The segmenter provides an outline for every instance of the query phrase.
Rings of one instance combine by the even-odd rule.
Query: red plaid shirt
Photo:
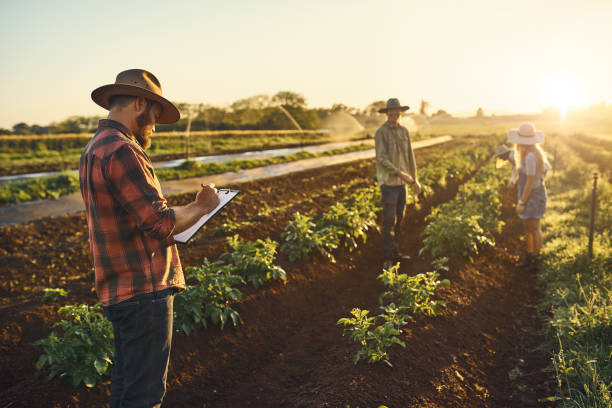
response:
[[[80,186],[85,205],[89,231],[89,237],[95,272],[96,289],[99,299],[106,306],[126,300],[134,296],[174,287],[184,288],[185,282],[176,246],[172,238],[175,222],[175,212],[168,207],[150,160],[128,129],[120,123],[112,120],[100,120],[98,130],[83,152],[80,161]]]

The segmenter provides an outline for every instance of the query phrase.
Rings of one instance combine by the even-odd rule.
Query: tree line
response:
[[[361,109],[338,103],[329,108],[309,108],[303,95],[290,91],[281,91],[272,96],[261,94],[238,100],[227,107],[220,107],[202,103],[198,104],[175,103],[181,113],[181,118],[176,124],[156,125],[156,131],[185,131],[189,123],[191,130],[278,130],[295,129],[295,123],[287,116],[288,112],[303,129],[320,129],[326,117],[338,111],[343,111],[353,116],[365,127],[379,126],[380,118],[377,112],[387,104],[384,100],[378,100]],[[100,116],[72,116],[62,121],[43,126],[37,124],[29,125],[23,122],[17,123],[10,129],[0,128],[0,135],[6,135],[88,133],[95,132]],[[583,119],[605,119],[609,121],[612,116],[612,105],[601,104],[572,110],[571,117]],[[411,110],[407,114],[419,122],[423,120],[440,119],[451,119],[453,115],[442,109],[430,113],[431,103],[422,99],[417,109]],[[554,116],[560,114],[556,108],[544,108],[541,115]],[[474,118],[486,118],[482,107],[476,110]]]
[[[264,95],[258,95],[236,101],[228,107],[221,107],[205,104],[175,103],[181,113],[181,119],[175,124],[156,125],[156,131],[185,131],[189,121],[191,130],[271,130],[292,129],[296,127],[286,113],[290,114],[302,129],[320,129],[322,125],[318,110],[307,107],[306,99],[301,94],[289,91],[281,91],[272,96]],[[100,116],[72,116],[62,121],[44,126],[36,124],[30,125],[23,122],[17,123],[10,129],[0,128],[0,134],[18,135],[33,134],[41,134],[90,133],[96,130]]]
[[[156,130],[161,132],[172,131],[183,132],[189,127],[191,131],[204,130],[276,130],[295,129],[295,125],[287,113],[297,122],[302,129],[319,129],[323,127],[322,121],[331,114],[340,111],[350,114],[366,127],[378,126],[380,121],[378,110],[385,107],[387,101],[379,100],[371,103],[363,109],[348,106],[341,103],[334,104],[329,108],[308,108],[305,96],[291,91],[280,91],[271,96],[263,94],[238,100],[226,107],[221,107],[202,103],[198,104],[175,103],[181,114],[181,118],[176,124],[156,125]],[[0,128],[0,134],[15,135],[38,134],[36,135],[79,133],[91,133],[95,131],[102,116],[72,116],[62,121],[52,123],[45,126],[21,122],[16,124],[10,129]],[[429,102],[422,100],[418,115],[428,117]],[[446,112],[442,110],[430,115],[436,117],[451,116]]]

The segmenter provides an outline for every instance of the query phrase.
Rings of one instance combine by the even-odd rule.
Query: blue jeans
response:
[[[406,185],[396,186],[381,185],[382,205],[382,235],[383,259],[393,261],[399,256],[398,245],[398,238],[400,230],[400,226],[403,218],[406,204]]]
[[[105,316],[113,323],[115,350],[115,356],[111,379],[110,408],[160,407],[166,391],[167,372],[172,338],[173,316],[174,287],[157,292],[139,295],[117,304],[104,307]]]

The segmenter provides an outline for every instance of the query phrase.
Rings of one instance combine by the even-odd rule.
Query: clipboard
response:
[[[218,206],[213,210],[209,213],[203,216],[195,223],[190,227],[184,231],[180,233],[173,236],[175,241],[181,243],[185,243],[189,241],[212,217],[235,197],[240,192],[239,190],[223,189],[218,189],[217,193],[220,201]]]

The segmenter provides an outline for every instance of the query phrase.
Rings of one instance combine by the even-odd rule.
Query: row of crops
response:
[[[190,160],[174,168],[157,170],[156,175],[161,181],[176,180],[242,170],[324,156],[335,155],[369,149],[373,146],[366,144],[361,144],[353,146],[314,153],[303,151],[296,153],[262,159],[234,160],[223,163],[214,162],[202,163]],[[54,199],[80,191],[78,174],[74,172],[65,172],[58,175],[8,182],[0,185],[0,205],[14,204],[43,199]]]
[[[420,252],[426,252],[432,255],[434,271],[411,276],[399,273],[399,263],[388,269],[378,276],[386,288],[379,298],[380,314],[369,316],[370,311],[358,307],[351,310],[351,316],[339,319],[338,324],[344,326],[344,333],[361,346],[354,358],[354,362],[365,361],[372,363],[383,362],[391,366],[390,358],[387,349],[394,344],[406,347],[398,337],[408,322],[418,315],[435,316],[439,308],[445,305],[443,301],[432,299],[438,287],[451,284],[447,279],[439,280],[440,273],[448,270],[448,257],[470,257],[485,246],[494,245],[494,232],[500,233],[503,223],[499,218],[501,205],[501,190],[506,175],[504,169],[497,169],[492,160],[478,171],[468,183],[461,185],[455,198],[451,201],[434,208],[426,218],[427,225],[423,233],[423,247]]]
[[[375,228],[379,212],[380,194],[377,185],[358,189],[348,196],[332,205],[325,213],[296,214],[282,232],[282,244],[267,238],[249,242],[241,241],[237,235],[228,238],[228,251],[213,261],[205,260],[200,267],[185,269],[189,286],[175,297],[175,327],[188,335],[211,324],[223,327],[229,323],[236,325],[242,322],[240,315],[232,306],[242,298],[242,289],[247,285],[258,288],[269,280],[287,281],[288,273],[275,262],[279,246],[292,262],[302,259],[312,259],[334,261],[334,250],[340,246],[352,250],[367,239],[367,231]],[[81,384],[93,386],[112,369],[112,326],[103,318],[100,304],[92,306],[86,305],[69,305],[58,309],[64,319],[56,324],[54,332],[37,342],[44,350],[37,363],[37,368],[49,367],[49,378],[59,377],[68,379],[75,387]],[[498,140],[491,139],[476,147],[466,148],[446,154],[437,161],[420,170],[420,178],[423,184],[425,198],[430,197],[434,191],[443,188],[452,180],[459,181],[467,177],[489,157]],[[415,290],[432,294],[431,282],[424,280],[412,281],[392,270],[388,270],[382,280],[387,282],[390,291],[383,297],[397,303],[397,313],[392,311],[396,304],[386,304],[387,313],[396,313],[396,324],[400,321],[399,314],[411,308],[403,300],[404,294]],[[428,307],[435,311],[437,302],[418,300],[419,308]],[[438,261],[439,268],[444,268],[444,261]]]
[[[557,382],[557,395],[546,399],[558,401],[562,407],[612,407],[612,186],[604,179],[600,179],[597,189],[597,206],[594,235],[593,257],[589,256],[588,243],[592,198],[593,174],[600,162],[588,163],[578,158],[570,148],[558,145],[556,172],[548,181],[549,197],[547,212],[543,221],[545,243],[542,250],[543,260],[539,276],[539,283],[544,293],[541,309],[549,315],[547,327],[553,353],[553,367]],[[609,152],[591,147],[588,152]],[[580,156],[590,161],[583,151],[577,150]],[[571,143],[572,149],[578,144]]]
[[[0,151],[14,153],[32,153],[38,151],[65,151],[71,149],[83,149],[93,135],[88,133],[76,133],[74,134],[39,135],[6,135],[0,136]],[[269,140],[282,137],[294,137],[297,142],[300,136],[305,135],[311,140],[329,138],[329,133],[315,130],[306,130],[302,131],[296,130],[236,130],[234,131],[191,131],[190,135],[194,143],[198,143],[198,139],[203,138],[208,145],[213,141],[228,140],[239,138],[260,140],[263,136]],[[156,132],[154,141],[159,145],[159,149],[177,148],[177,139],[185,139],[185,132]]]
[[[152,140],[148,153],[152,160],[185,157],[187,150],[193,155],[216,154],[224,152],[254,150],[282,146],[325,143],[332,140],[330,133],[321,131],[287,131],[229,131],[225,132],[205,131],[192,132],[188,140],[183,133],[156,133]],[[81,153],[93,134],[66,134],[62,135],[0,136],[0,174],[20,174],[32,172],[57,171],[77,168]]]
[[[608,137],[582,134],[569,135],[562,138],[563,142],[579,155],[582,160],[589,163],[595,163],[608,180],[612,180],[612,138]]]

